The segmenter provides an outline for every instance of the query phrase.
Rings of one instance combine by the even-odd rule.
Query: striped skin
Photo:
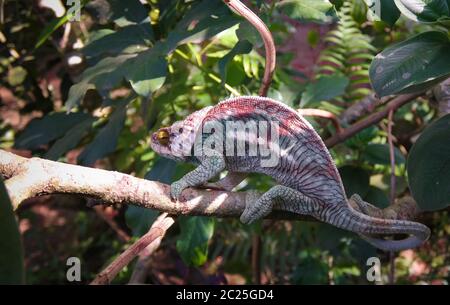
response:
[[[250,155],[248,146],[255,143],[256,136],[244,139],[245,130],[240,130],[236,133],[224,132],[222,150],[212,157],[204,156],[194,156],[200,166],[172,185],[171,193],[174,198],[178,198],[184,188],[203,184],[224,170],[240,173],[261,173],[272,177],[279,183],[253,202],[249,202],[240,220],[245,223],[250,223],[269,214],[274,206],[280,209],[296,213],[310,215],[322,221],[359,234],[367,241],[380,249],[394,251],[416,247],[425,241],[430,233],[426,226],[415,222],[374,218],[354,210],[346,199],[345,192],[337,169],[324,143],[309,123],[295,111],[283,104],[272,99],[260,97],[237,97],[222,102],[199,115],[191,115],[186,126],[195,125],[194,131],[191,127],[189,133],[195,133],[197,138],[203,128],[209,124],[218,122],[225,126],[226,122],[272,122],[278,125],[278,141],[270,147],[271,151],[280,151],[278,162],[273,166],[262,166],[262,158],[259,149],[257,155]],[[228,152],[225,141],[245,139],[245,155],[237,156],[236,151]],[[184,144],[193,148],[194,142],[186,143],[186,137],[181,134],[173,136],[175,142],[164,148],[159,147],[157,142],[151,146],[159,153],[164,150],[166,156],[170,157],[170,151],[175,149],[176,139],[183,138]],[[412,236],[400,241],[378,239],[368,236],[374,234],[407,234]],[[357,195],[350,198],[362,207],[365,203]],[[177,122],[171,132],[175,133],[183,123]],[[203,134],[203,140],[209,136]],[[192,156],[185,159],[190,160]]]

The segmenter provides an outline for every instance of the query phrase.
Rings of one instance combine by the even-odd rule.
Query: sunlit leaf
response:
[[[327,0],[285,0],[277,2],[277,6],[281,11],[289,16],[289,17],[303,21],[317,21],[321,22],[330,21],[330,17],[334,15],[335,12],[332,4]]]
[[[370,68],[370,77],[373,88],[380,97],[394,94],[418,92],[422,91],[446,78],[450,75],[450,42],[446,34],[435,31],[431,31],[422,33],[407,40],[389,47],[375,57]]]
[[[394,1],[401,13],[410,19],[416,21],[416,22],[431,23],[435,22],[444,17],[450,17],[450,0],[394,0]]]
[[[252,45],[249,41],[245,40],[240,40],[224,57],[220,59],[218,64],[219,66],[219,70],[222,81],[222,85],[224,84],[227,77],[227,67],[230,61],[232,61],[235,56],[241,54],[248,54],[252,49]]]
[[[162,55],[156,47],[152,49],[139,53],[136,57],[128,61],[124,67],[125,77],[130,83],[136,93],[143,96],[148,96],[163,85],[165,81],[167,73],[167,61],[163,54]]]

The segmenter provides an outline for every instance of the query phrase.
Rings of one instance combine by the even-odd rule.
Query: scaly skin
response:
[[[396,251],[416,247],[428,239],[431,230],[418,222],[374,218],[353,209],[346,198],[342,182],[335,165],[324,143],[309,123],[295,111],[283,104],[268,98],[244,96],[226,100],[213,107],[208,107],[193,113],[183,121],[177,122],[169,127],[161,129],[152,135],[152,148],[159,154],[176,160],[197,163],[198,167],[171,185],[171,198],[178,199],[184,188],[208,185],[208,181],[226,170],[230,173],[215,185],[230,190],[244,178],[243,173],[262,173],[272,177],[280,184],[273,187],[257,199],[250,199],[240,219],[244,223],[248,224],[269,214],[274,207],[294,213],[310,215],[323,222],[357,233],[364,239],[378,248],[388,251]],[[271,122],[278,124],[278,141],[270,146],[271,152],[280,152],[277,164],[263,167],[261,162],[264,158],[259,150],[256,155],[251,153],[247,145],[244,155],[239,155],[233,150],[231,154],[225,150],[226,141],[245,140],[246,145],[255,144],[260,131],[247,135],[240,130],[235,134],[213,130],[210,134],[202,132],[209,124],[220,122],[224,127],[226,122]],[[195,154],[196,148],[204,147],[209,135],[223,136],[222,144],[209,155]],[[354,195],[349,199],[354,201],[361,211],[376,208],[361,199],[358,195]],[[411,236],[402,240],[383,240],[371,236],[378,235],[406,234]],[[168,135],[168,141],[163,142],[158,139],[162,135]]]

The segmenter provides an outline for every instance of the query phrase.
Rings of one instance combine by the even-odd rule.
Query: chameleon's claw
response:
[[[250,216],[248,212],[248,210],[245,210],[240,217],[240,219],[241,223],[246,224],[251,224],[251,223],[253,220]]]
[[[170,195],[173,200],[178,201],[179,198],[182,192],[187,186],[180,181],[176,181],[170,185]]]

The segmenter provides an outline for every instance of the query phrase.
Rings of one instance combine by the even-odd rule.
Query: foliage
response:
[[[25,279],[24,276],[23,251],[21,238],[18,227],[7,192],[2,179],[0,179],[0,228],[2,236],[0,239],[0,284],[23,284]]]
[[[319,59],[319,67],[316,76],[317,80],[306,88],[304,95],[302,97],[302,104],[306,107],[310,107],[322,101],[336,100],[350,102],[359,100],[370,92],[368,86],[369,82],[368,73],[370,60],[373,58],[372,53],[375,49],[370,42],[370,37],[362,33],[352,14],[355,3],[347,1],[345,1],[339,13],[339,19],[337,27],[329,32],[324,40],[329,43],[326,49],[321,52]],[[309,97],[308,92],[311,90],[321,92],[322,96]],[[324,106],[325,109],[331,111],[334,109]],[[328,95],[324,95],[325,91]]]
[[[430,124],[412,148],[408,157],[408,170],[410,187],[414,197],[421,208],[425,210],[438,210],[446,208],[450,203],[450,190],[449,186],[450,180],[450,114],[449,114]]]

